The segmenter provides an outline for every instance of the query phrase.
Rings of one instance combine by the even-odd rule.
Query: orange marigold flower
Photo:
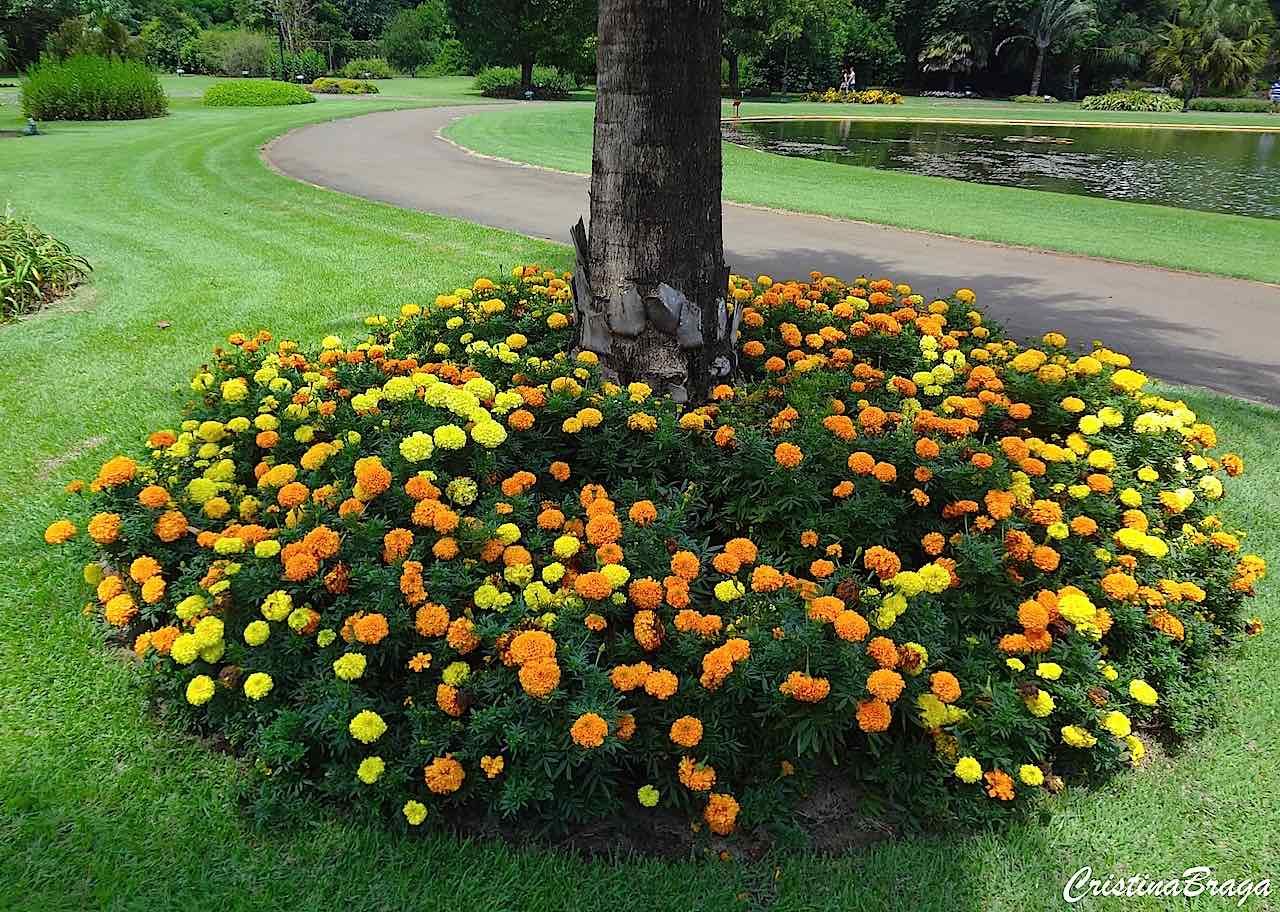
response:
[[[783,442],[776,446],[774,453],[776,463],[786,469],[793,469],[797,467],[803,459],[803,454],[800,448],[791,443]]]
[[[678,552],[672,556],[670,563],[670,571],[676,576],[686,581],[691,582],[696,579],[700,571],[701,567],[698,557],[688,550]]]
[[[901,561],[895,553],[881,546],[876,545],[868,549],[864,555],[864,566],[875,573],[882,580],[886,580],[896,576],[901,569]]]
[[[460,789],[465,778],[465,771],[460,763],[451,757],[447,756],[442,758],[435,758],[424,769],[424,780],[429,790],[434,794],[445,795],[451,794]]]
[[[352,628],[355,638],[362,643],[369,645],[375,645],[383,640],[389,633],[389,626],[385,616],[379,613],[372,613],[359,616],[353,621]]]
[[[770,565],[759,565],[752,571],[751,580],[751,587],[754,592],[761,593],[775,592],[783,588],[784,582],[782,574]]]
[[[645,692],[659,700],[665,700],[675,694],[679,685],[678,677],[670,671],[665,669],[659,669],[646,676],[644,682],[644,688]]]
[[[734,798],[726,794],[713,793],[710,797],[703,816],[710,830],[717,835],[726,836],[733,832],[740,807]]]
[[[643,577],[631,581],[627,591],[631,601],[637,608],[651,611],[656,609],[662,603],[663,593],[661,584],[651,578]]]
[[[549,467],[549,472],[556,481],[563,483],[569,479],[571,473],[569,464],[562,461],[553,461]]]
[[[157,509],[166,506],[169,502],[170,497],[168,491],[164,488],[155,484],[144,487],[139,493],[138,500],[140,504],[150,509]]]
[[[137,464],[130,458],[123,456],[114,456],[102,465],[94,482],[97,487],[112,487],[127,483],[135,477],[137,470]]]
[[[839,612],[834,619],[833,626],[836,633],[841,639],[852,642],[859,642],[866,638],[870,631],[869,625],[865,618],[858,612],[850,609],[846,609]]]
[[[447,684],[442,683],[437,685],[436,694],[436,702],[438,707],[449,716],[456,718],[462,716],[464,709],[460,697],[460,693],[457,688]]]
[[[892,703],[900,696],[905,685],[903,678],[896,672],[883,667],[872,672],[867,679],[867,690],[874,696],[888,703]]]
[[[1014,797],[1013,779],[1006,773],[998,769],[985,772],[984,777],[987,784],[986,791],[989,797],[1005,801],[1011,801]]]
[[[636,731],[636,722],[634,716],[628,713],[623,713],[617,718],[615,734],[618,739],[625,742],[630,740]]]
[[[812,620],[824,623],[832,623],[844,608],[844,601],[834,596],[822,596],[812,600],[808,603],[807,610],[808,617]]]
[[[537,658],[523,664],[520,668],[518,676],[521,686],[527,694],[536,698],[542,698],[548,696],[558,686],[561,675],[560,669],[554,658]]]
[[[590,600],[602,600],[607,598],[613,593],[612,585],[603,573],[596,571],[580,574],[574,581],[574,591],[583,598]]]
[[[944,704],[952,703],[960,697],[961,689],[957,678],[949,672],[940,671],[930,675],[930,682],[931,692]]]
[[[455,619],[450,623],[447,634],[447,643],[460,654],[464,655],[475,649],[480,643],[480,638],[475,632],[474,624],[468,618],[460,617]]]
[[[704,730],[703,723],[695,717],[686,715],[681,717],[673,722],[669,731],[670,741],[684,748],[693,748],[699,744],[703,736]]]
[[[602,745],[608,733],[608,724],[599,714],[589,712],[578,717],[571,727],[570,732],[573,741],[582,748],[593,749]]]
[[[622,533],[622,528],[618,518],[610,513],[600,513],[591,517],[587,523],[586,528],[587,541],[593,545],[600,545],[617,541]]]
[[[678,766],[678,777],[682,785],[691,790],[699,792],[708,791],[716,782],[716,772],[712,766],[700,763],[687,756],[682,758]]]
[[[92,517],[88,524],[87,530],[91,539],[98,544],[111,544],[118,539],[121,526],[121,518],[119,514],[102,512]]]
[[[856,714],[857,721],[860,729],[868,733],[875,733],[887,730],[892,720],[892,710],[888,704],[878,699],[860,701]]]
[[[784,695],[801,702],[816,703],[825,699],[830,694],[830,683],[828,679],[820,677],[813,677],[798,671],[791,671],[787,678],[779,687],[779,691]]]
[[[59,545],[65,543],[77,534],[77,527],[67,519],[60,519],[50,524],[44,534],[44,541],[51,545]]]
[[[657,519],[657,512],[653,503],[648,500],[639,500],[630,507],[628,517],[632,523],[641,526],[645,526]]]
[[[663,637],[661,622],[655,612],[650,610],[641,610],[636,613],[633,619],[633,633],[638,643],[645,651],[650,652],[656,651],[661,645]]]
[[[412,531],[400,527],[387,532],[383,540],[383,561],[389,565],[403,561],[408,554],[414,542],[414,537]]]
[[[899,664],[900,658],[896,645],[888,637],[878,636],[870,641],[866,648],[867,654],[883,669],[893,669]]]

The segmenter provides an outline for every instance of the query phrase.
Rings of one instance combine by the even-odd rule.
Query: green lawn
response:
[[[567,267],[566,248],[319,190],[272,174],[257,159],[257,146],[290,127],[388,104],[337,100],[295,108],[206,110],[180,101],[171,117],[145,123],[52,124],[46,138],[0,143],[0,197],[71,243],[97,266],[91,285],[51,311],[0,329],[0,535],[5,560],[0,585],[0,909],[24,910],[138,909],[143,910],[375,909],[520,910],[851,910],[901,906],[906,895],[912,909],[1008,912],[1061,908],[1061,884],[1080,864],[1119,874],[1170,875],[1194,864],[1212,864],[1220,877],[1273,875],[1280,810],[1280,704],[1275,691],[1280,603],[1273,581],[1256,606],[1271,630],[1231,663],[1220,695],[1223,723],[1173,758],[1156,751],[1142,771],[1093,793],[1072,792],[1057,800],[1053,819],[994,832],[902,840],[839,859],[772,857],[756,862],[619,860],[594,864],[552,852],[432,835],[403,838],[347,810],[316,807],[309,823],[294,829],[254,829],[235,802],[236,763],[152,718],[128,661],[101,646],[95,626],[83,617],[78,555],[45,548],[40,533],[64,508],[60,485],[120,451],[137,449],[146,430],[173,423],[179,386],[212,345],[235,329],[263,327],[296,337],[359,333],[362,317],[529,259]],[[1280,568],[1280,412],[1198,393],[1187,397],[1245,457],[1251,469],[1234,489],[1227,512],[1256,530],[1248,545]],[[1167,909],[1159,900],[1084,903],[1081,909]]]
[[[726,143],[724,147],[724,196],[727,200],[998,242],[1280,283],[1280,221],[982,184],[775,155]],[[593,108],[587,104],[559,103],[487,112],[463,118],[446,129],[446,135],[467,148],[491,155],[578,173],[590,172]],[[898,116],[903,111],[916,111],[919,117],[935,116],[938,109],[970,111],[954,105],[924,105],[913,99],[899,108],[878,108],[864,116]],[[743,103],[743,116],[793,111],[803,105]],[[809,105],[835,117],[841,113],[830,109],[857,106]],[[1003,110],[1063,106],[1004,104]]]

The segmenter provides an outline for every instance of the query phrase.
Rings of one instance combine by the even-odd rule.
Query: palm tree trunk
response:
[[[1033,71],[1033,74],[1029,94],[1033,96],[1039,95],[1042,79],[1044,61],[1046,48],[1037,43],[1037,56]]]
[[[599,353],[604,369],[622,383],[642,381],[677,398],[702,399],[713,377],[712,362],[724,376],[734,361],[724,301],[728,287],[722,240],[720,102],[721,0],[600,0],[589,241],[575,228],[579,257],[574,283],[579,347]]]

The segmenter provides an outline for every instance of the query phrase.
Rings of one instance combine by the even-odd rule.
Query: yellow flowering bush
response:
[[[153,431],[139,455],[112,457],[86,485],[84,517],[50,525],[49,545],[94,549],[83,575],[108,638],[132,648],[157,695],[252,758],[258,800],[278,811],[303,792],[374,807],[412,827],[486,811],[555,828],[632,809],[674,808],[717,834],[778,824],[819,779],[844,776],[919,819],[981,820],[1029,806],[1038,794],[1137,764],[1153,731],[1193,732],[1207,722],[1222,654],[1247,628],[1242,609],[1266,569],[1214,512],[1243,464],[1185,404],[1156,395],[1126,357],[1101,347],[1080,355],[1057,333],[1023,349],[986,321],[967,288],[933,302],[890,280],[731,278],[727,296],[741,323],[739,379],[713,387],[707,403],[682,408],[641,383],[614,384],[589,353],[575,353],[568,277],[526,266],[501,283],[487,278],[368,322],[361,339],[326,338],[314,349],[264,333],[232,336],[192,378],[190,396],[174,426]]]

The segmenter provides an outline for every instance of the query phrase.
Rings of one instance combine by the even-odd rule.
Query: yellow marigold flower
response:
[[[357,776],[364,784],[375,784],[385,771],[385,764],[380,756],[372,756],[363,759],[357,768]]]
[[[191,705],[198,706],[203,705],[211,700],[215,692],[215,684],[212,678],[203,674],[197,676],[190,681],[186,689],[186,699]]]
[[[349,723],[349,731],[352,736],[363,743],[371,743],[381,737],[387,729],[386,723],[378,713],[370,710],[362,710],[353,717]]]
[[[658,804],[660,797],[660,793],[658,789],[650,784],[640,787],[637,791],[637,800],[643,807],[652,808]]]
[[[419,826],[425,819],[428,812],[425,805],[415,800],[408,800],[402,808],[402,812],[410,826]]]
[[[251,700],[260,700],[266,696],[275,685],[270,675],[262,672],[256,672],[249,675],[243,686],[244,692]]]
[[[954,775],[962,781],[968,784],[976,783],[982,778],[983,770],[978,760],[971,756],[966,755],[958,759],[953,769]]]
[[[1146,682],[1140,679],[1135,679],[1130,682],[1128,690],[1129,694],[1134,700],[1143,705],[1150,706],[1154,706],[1158,701],[1159,693]]]
[[[1097,738],[1080,726],[1068,725],[1061,728],[1061,735],[1064,742],[1070,746],[1080,748],[1089,748],[1097,744]]]
[[[1042,769],[1038,766],[1031,764],[1024,764],[1019,767],[1019,780],[1025,784],[1033,787],[1042,785],[1045,777]]]
[[[367,665],[367,660],[365,656],[359,653],[346,653],[334,661],[332,665],[335,674],[340,680],[351,681],[356,680],[363,676]]]

